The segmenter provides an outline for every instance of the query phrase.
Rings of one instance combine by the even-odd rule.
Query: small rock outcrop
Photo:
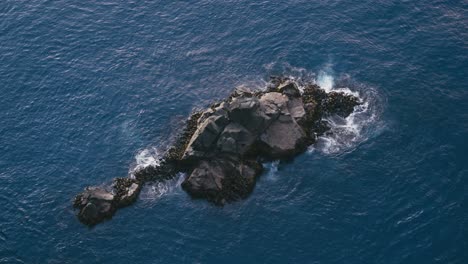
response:
[[[117,209],[132,204],[137,198],[142,186],[141,183],[134,179],[126,178],[115,178],[112,186],[112,190],[110,191],[100,187],[86,187],[84,191],[75,197],[74,206],[75,208],[79,209],[78,218],[82,223],[92,226],[106,219],[111,218]]]
[[[221,205],[227,202],[235,201],[239,199],[244,198],[252,191],[255,184],[255,180],[262,170],[261,164],[254,160],[242,160],[233,156],[221,156],[223,157],[200,161],[195,168],[182,184],[182,188],[195,198],[204,198],[216,204]]]
[[[161,181],[172,177],[179,172],[185,172],[187,176],[181,187],[194,198],[202,198],[219,205],[245,198],[252,192],[257,178],[262,172],[262,161],[273,159],[285,159],[293,157],[302,152],[310,145],[314,143],[317,137],[329,130],[324,118],[331,115],[348,116],[359,102],[357,97],[337,92],[327,93],[312,83],[302,83],[300,89],[295,81],[284,78],[273,77],[266,91],[253,92],[245,88],[236,89],[225,101],[214,104],[205,111],[194,113],[189,119],[185,128],[172,147],[170,147],[162,159],[159,166],[144,168],[134,173],[136,179],[124,178],[116,178],[111,190],[95,187],[88,187],[76,197],[74,206],[79,210],[78,217],[84,224],[93,225],[111,217],[118,208],[130,205],[136,200],[143,184],[149,181]]]
[[[112,193],[98,187],[87,187],[84,192],[77,196],[75,200],[74,206],[80,209],[78,216],[81,221],[86,224],[91,225],[96,224],[104,219],[109,218],[113,215],[116,209],[114,205],[114,201],[115,197]]]

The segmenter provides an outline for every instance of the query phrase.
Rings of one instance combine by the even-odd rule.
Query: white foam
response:
[[[186,175],[183,173],[178,173],[174,178],[167,180],[159,182],[149,183],[145,184],[142,191],[140,195],[140,199],[145,200],[155,200],[165,195],[173,193],[180,188],[180,185],[183,181]],[[143,169],[147,167],[155,167],[160,166],[160,161],[161,155],[157,148],[152,147],[141,150],[135,157],[135,161],[134,166],[130,169],[129,174],[131,178],[135,178],[134,173],[139,170]]]
[[[316,82],[318,85],[328,93],[329,91],[330,93],[333,88],[334,84],[334,79],[332,75],[322,70],[322,71],[319,72]]]
[[[282,72],[291,81],[295,82],[298,86],[299,90],[303,92],[305,87],[302,85],[312,82],[318,85],[327,93],[334,92],[339,92],[359,98],[361,104],[355,107],[353,112],[346,118],[336,116],[328,117],[324,121],[328,122],[331,129],[326,134],[319,137],[316,143],[310,147],[308,152],[318,151],[324,154],[337,154],[351,150],[366,140],[384,126],[379,120],[383,108],[381,99],[377,92],[374,88],[353,82],[349,76],[343,75],[339,79],[335,79],[332,62],[327,62],[320,71],[316,74],[303,68],[294,67],[288,64],[282,64],[272,63],[265,65],[265,69],[271,71]],[[268,167],[273,166],[268,172],[275,174],[274,164],[264,164]],[[348,85],[341,85],[341,83],[351,83]],[[275,179],[272,175],[270,178]]]
[[[368,136],[367,131],[371,124],[375,123],[378,117],[377,109],[373,107],[376,102],[376,95],[374,90],[368,87],[360,91],[354,91],[346,87],[335,87],[335,80],[329,68],[325,70],[320,71],[315,82],[324,90],[328,93],[333,92],[339,92],[359,98],[361,104],[354,107],[354,110],[348,117],[344,118],[337,116],[332,116],[325,119],[331,129],[326,133],[318,138],[316,144],[309,148],[309,153],[317,150],[325,154],[335,154],[350,150],[361,142],[367,140]]]
[[[135,157],[135,166],[131,169],[129,174],[133,179],[134,175],[134,172],[145,168],[149,166],[159,166],[160,164],[160,154],[156,148],[153,147],[142,150]]]
[[[160,182],[153,183],[147,184],[140,195],[140,199],[145,200],[149,200],[151,201],[156,200],[166,195],[172,194],[179,190],[180,190],[180,186],[187,174],[182,173],[178,173],[173,179]]]
[[[279,160],[276,160],[271,162],[263,164],[267,171],[266,176],[265,178],[271,181],[276,181],[278,178],[277,171],[278,173]]]

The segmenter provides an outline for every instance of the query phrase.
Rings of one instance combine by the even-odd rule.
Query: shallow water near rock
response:
[[[417,1],[409,2],[375,1],[270,2],[224,1],[181,2],[87,1],[1,1],[0,6],[0,77],[2,94],[0,98],[0,263],[388,263],[466,263],[468,259],[467,137],[468,131],[466,29],[466,5],[461,1]],[[128,175],[137,166],[157,162],[157,154],[172,141],[190,113],[228,95],[234,87],[241,85],[262,87],[270,74],[283,74],[326,83],[330,89],[349,88],[368,102],[368,109],[345,120],[331,120],[335,134],[322,137],[323,143],[289,162],[269,163],[249,198],[220,208],[203,201],[192,200],[180,187],[180,177],[163,184],[145,186],[137,203],[118,212],[111,220],[89,229],[79,223],[71,206],[73,196],[88,185],[107,185],[115,177]]]

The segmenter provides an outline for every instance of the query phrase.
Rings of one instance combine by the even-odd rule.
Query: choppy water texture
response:
[[[463,1],[279,1],[44,1],[2,0],[0,8],[0,263],[468,263],[468,182],[467,3]],[[89,229],[78,222],[71,207],[72,197],[87,185],[107,183],[114,177],[127,175],[134,167],[157,162],[151,158],[174,137],[191,111],[227,95],[237,85],[262,86],[268,74],[280,74],[314,78],[327,89],[348,87],[362,96],[368,104],[346,120],[331,119],[336,134],[321,139],[319,144],[289,163],[270,163],[249,199],[219,208],[202,201],[193,201],[179,187],[183,174],[167,183],[146,187],[135,205],[120,211],[112,220]]]

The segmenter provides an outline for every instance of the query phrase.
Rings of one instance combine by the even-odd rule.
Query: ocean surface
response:
[[[468,2],[452,0],[396,1],[293,0],[289,1],[150,1],[120,0],[93,1],[37,0],[1,0],[0,5],[0,263],[397,263],[468,263]],[[113,219],[91,228],[80,224],[72,207],[73,197],[87,185],[108,185],[114,177],[130,175],[136,167],[151,165],[180,130],[191,112],[228,95],[236,86],[243,85],[261,89],[271,73],[315,81],[327,90],[341,90],[358,94],[364,103],[346,120],[329,119],[335,134],[321,138],[318,144],[290,162],[269,162],[250,198],[219,208],[201,200],[192,200],[179,186],[184,174],[168,182],[146,186],[136,204],[117,212]]]

